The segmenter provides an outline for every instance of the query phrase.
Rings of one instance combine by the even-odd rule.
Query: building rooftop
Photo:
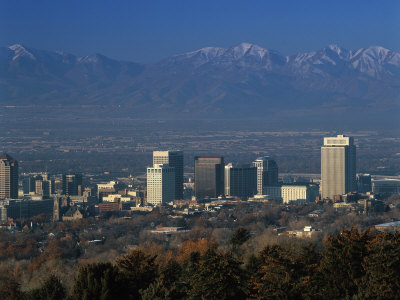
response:
[[[3,160],[14,161],[14,160],[11,156],[4,152],[0,154],[0,160]]]

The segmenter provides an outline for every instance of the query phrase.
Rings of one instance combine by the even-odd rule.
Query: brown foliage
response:
[[[191,239],[184,242],[179,246],[176,257],[176,261],[180,263],[182,263],[187,259],[188,259],[191,253],[194,252],[198,252],[202,255],[206,253],[209,250],[216,250],[218,245],[217,244],[213,239],[211,240],[203,238],[195,240],[196,239]]]

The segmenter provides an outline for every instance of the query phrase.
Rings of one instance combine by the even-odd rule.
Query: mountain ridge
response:
[[[399,109],[400,97],[400,53],[378,46],[349,50],[333,44],[315,51],[286,56],[275,50],[266,49],[252,43],[241,43],[228,48],[216,47],[206,47],[193,51],[175,55],[151,64],[142,64],[112,59],[99,53],[81,57],[60,51],[54,52],[34,49],[18,44],[0,48],[0,105],[119,105],[141,113],[164,112],[169,114],[192,113],[228,113],[234,115],[249,113],[265,114],[272,111],[290,109],[296,110],[313,109],[316,113],[327,108],[339,110],[361,108],[365,110],[384,109],[391,111]]]

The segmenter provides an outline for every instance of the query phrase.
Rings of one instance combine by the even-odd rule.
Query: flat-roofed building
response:
[[[184,179],[183,164],[183,151],[177,150],[168,150],[166,151],[153,151],[153,165],[167,164],[171,167],[175,167],[175,199],[183,199],[183,183]]]
[[[257,168],[253,166],[247,165],[234,165],[230,163],[225,166],[225,196],[229,196],[238,197],[244,199],[254,196],[257,192]]]
[[[40,214],[45,214],[49,216],[53,216],[53,210],[54,200],[52,199],[35,200],[25,199],[19,200],[4,200],[0,201],[0,213],[1,221],[7,221],[8,218],[18,219],[21,218],[31,218]]]
[[[352,137],[347,137],[343,135],[337,135],[337,137],[324,137],[324,144],[321,148],[321,195],[323,199],[328,198],[333,199],[335,195],[340,195],[355,191],[357,190],[356,177],[356,148]]]
[[[63,174],[62,177],[62,194],[64,195],[81,196],[83,192],[82,179],[82,174]]]
[[[2,153],[0,156],[0,199],[10,198],[13,199],[18,199],[18,162],[6,153]]]
[[[357,174],[357,186],[358,192],[363,193],[371,192],[372,190],[372,186],[371,175],[369,174]]]
[[[316,200],[314,199],[318,196],[319,192],[319,188],[318,185],[314,184],[292,184],[290,185],[282,185],[281,188],[281,195],[283,203],[287,204],[293,202],[311,202]]]
[[[257,168],[257,194],[263,194],[263,188],[266,186],[278,186],[278,166],[274,159],[268,156],[266,156],[257,158],[253,163],[253,166]]]
[[[224,161],[223,157],[219,156],[196,156],[195,159],[195,197],[200,199],[205,198],[216,198],[224,195]]]
[[[381,179],[376,179],[372,180],[372,192],[375,194],[382,194],[386,195],[395,194],[400,194],[400,180],[398,179],[390,179],[385,178]]]
[[[281,186],[264,186],[263,191],[263,195],[265,195],[268,199],[273,201],[282,202],[282,195]]]
[[[154,205],[161,205],[175,200],[175,168],[171,167],[167,164],[159,164],[152,167],[147,168],[147,203]]]

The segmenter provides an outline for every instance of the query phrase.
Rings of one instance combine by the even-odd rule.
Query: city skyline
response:
[[[272,0],[168,1],[105,1],[0,0],[0,258],[0,299],[54,299],[58,300],[99,299],[300,299],[400,299],[400,50],[400,0],[277,1]]]

